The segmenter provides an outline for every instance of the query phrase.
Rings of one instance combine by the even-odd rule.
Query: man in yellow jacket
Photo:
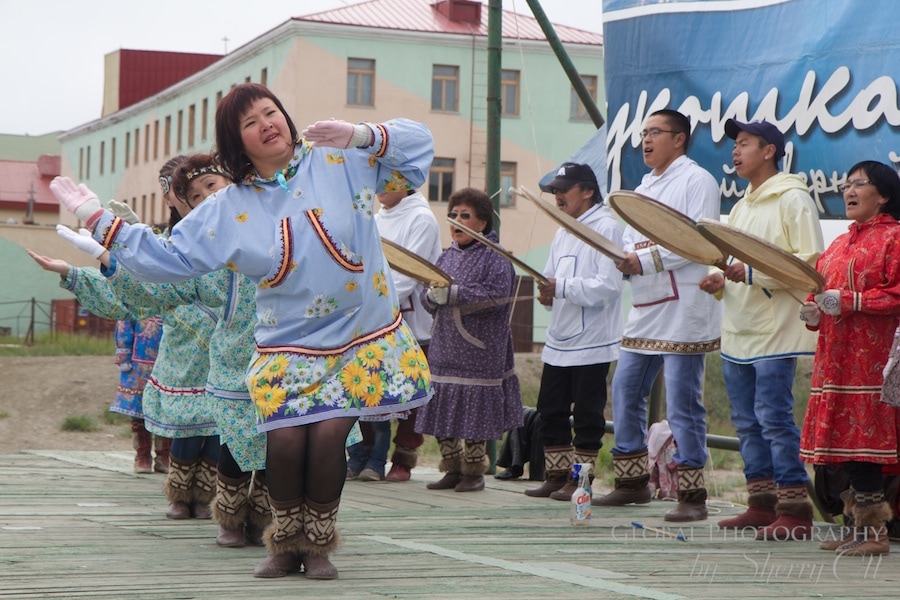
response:
[[[798,317],[795,296],[805,295],[802,290],[793,290],[748,265],[733,260],[723,271],[712,273],[702,280],[699,287],[712,295],[722,290],[725,307],[721,343],[723,373],[731,406],[731,417],[739,438],[749,496],[747,512],[719,522],[719,526],[729,528],[757,527],[757,539],[770,540],[806,539],[812,535],[812,507],[807,494],[808,475],[799,457],[799,431],[794,421],[792,388],[798,355],[814,355],[815,337]],[[801,177],[780,171],[779,162],[785,151],[784,135],[773,124],[763,121],[744,123],[729,119],[725,125],[726,135],[735,140],[732,158],[737,175],[750,181],[745,193],[732,209],[728,224],[762,238],[813,266],[824,245],[817,209]]]

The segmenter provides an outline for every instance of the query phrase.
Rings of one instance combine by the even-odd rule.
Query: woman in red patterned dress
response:
[[[889,544],[885,525],[891,518],[891,510],[884,497],[882,467],[898,463],[898,409],[881,402],[882,374],[900,316],[900,178],[891,167],[875,161],[864,161],[853,166],[842,189],[847,217],[853,220],[848,232],[838,237],[818,258],[817,269],[825,279],[825,290],[801,308],[801,317],[810,329],[819,331],[811,383],[811,394],[802,432],[801,459],[816,464],[838,464],[848,475],[851,487],[846,495],[844,513],[853,519],[854,528],[843,540],[823,542],[820,547],[842,554],[863,556],[889,553]]]

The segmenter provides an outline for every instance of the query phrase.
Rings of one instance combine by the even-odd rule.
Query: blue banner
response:
[[[606,87],[608,102],[607,166],[611,190],[636,188],[647,168],[643,163],[639,133],[648,114],[663,108],[676,109],[690,117],[694,130],[688,154],[720,181],[723,213],[727,213],[743,192],[747,182],[737,177],[731,163],[732,140],[725,135],[724,124],[730,117],[742,121],[765,119],[776,124],[785,135],[787,153],[782,162],[782,169],[804,176],[823,218],[844,218],[844,205],[838,186],[846,180],[847,170],[859,160],[876,160],[896,167],[900,159],[900,112],[897,83],[900,73],[900,0],[603,0]]]

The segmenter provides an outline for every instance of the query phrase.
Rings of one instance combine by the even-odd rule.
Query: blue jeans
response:
[[[385,473],[385,466],[391,439],[391,421],[360,421],[360,427],[365,441],[352,445],[348,449],[349,458],[347,462],[348,468],[357,474],[365,469],[371,469],[383,477]]]
[[[650,355],[640,354],[622,349],[620,353],[612,383],[614,434],[616,444],[612,451],[614,455],[646,451],[647,425],[647,400],[656,377],[663,366],[666,395],[667,416],[677,447],[674,459],[678,466],[688,468],[703,468],[707,460],[706,435],[706,411],[702,401],[702,388],[705,354],[660,354]]]
[[[731,406],[731,418],[739,438],[741,455],[745,464],[744,474],[748,482],[761,479],[774,479],[778,487],[805,485],[808,479],[807,473],[799,457],[800,433],[794,421],[792,387],[795,373],[796,357],[760,361],[750,364],[739,364],[722,359],[723,373]]]
[[[195,436],[197,437],[179,438],[173,438],[170,450],[170,455],[184,461],[190,461],[198,459],[202,456],[212,462],[218,463],[220,448],[220,442],[218,436]]]

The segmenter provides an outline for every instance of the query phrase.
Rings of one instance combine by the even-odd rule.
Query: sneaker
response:
[[[373,469],[367,468],[362,470],[359,474],[357,478],[358,481],[381,481],[384,477]]]

